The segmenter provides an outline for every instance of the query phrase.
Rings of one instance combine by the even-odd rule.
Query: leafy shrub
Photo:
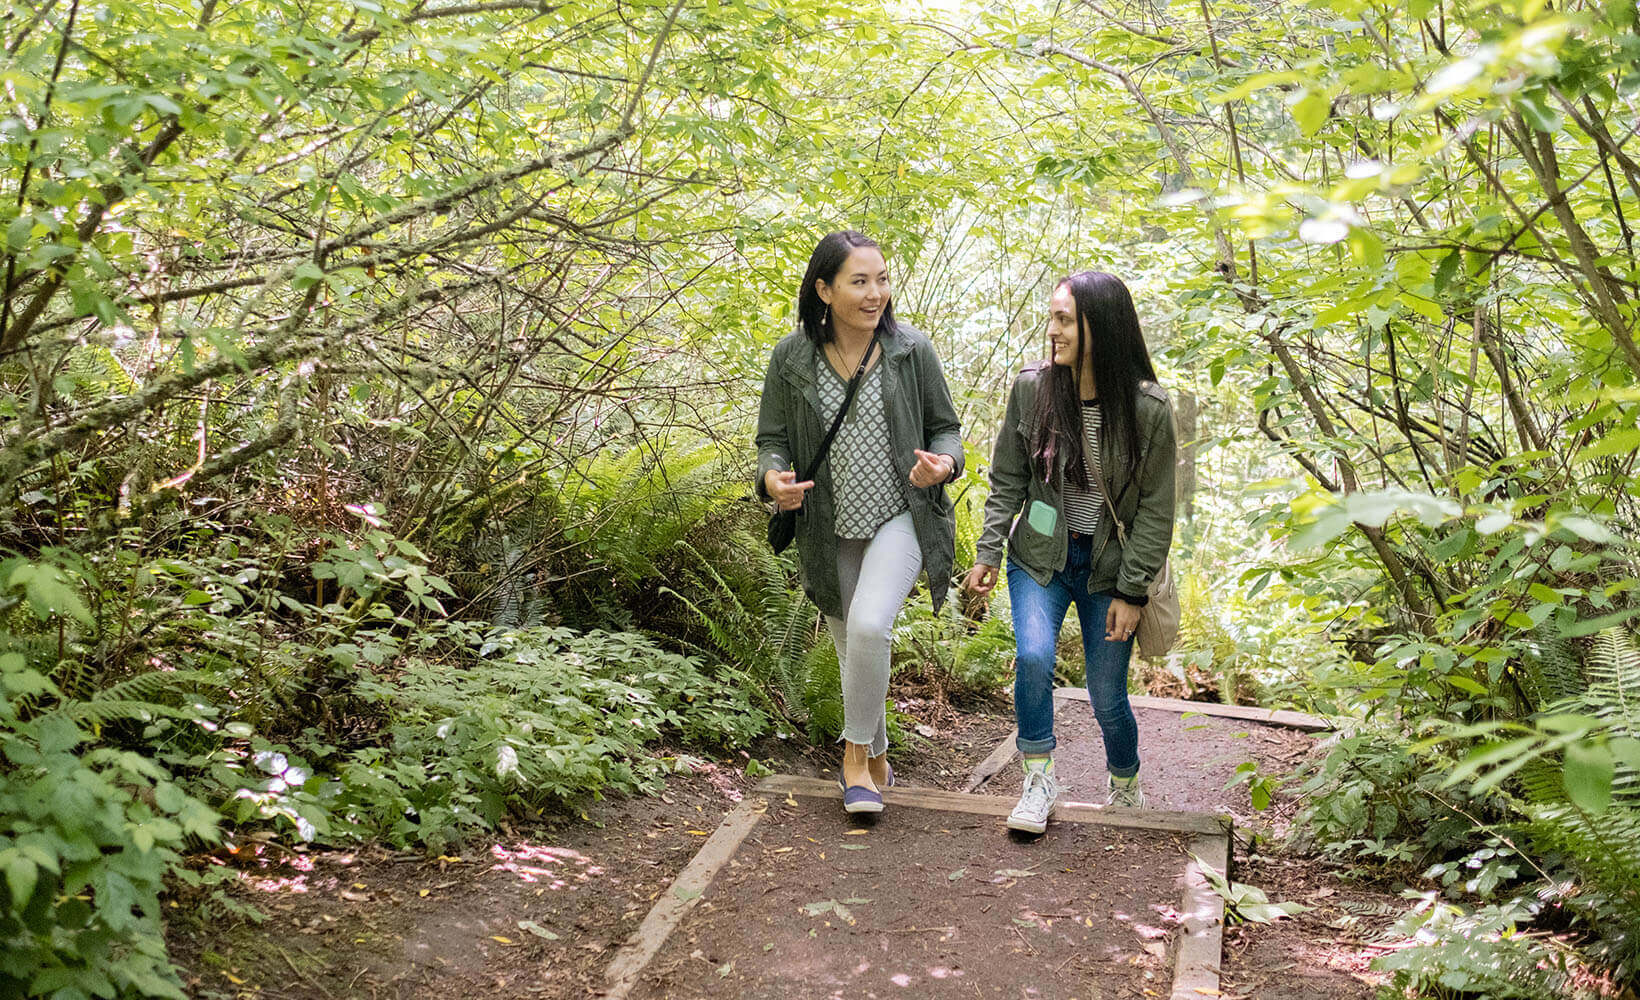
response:
[[[1560,940],[1526,932],[1542,908],[1536,900],[1525,897],[1469,909],[1439,900],[1433,891],[1396,924],[1395,932],[1415,941],[1376,960],[1373,967],[1390,973],[1398,996],[1437,997],[1478,996],[1503,1000],[1581,1000],[1599,995],[1588,977],[1577,974],[1585,968],[1572,949]]]
[[[168,712],[164,706],[135,701],[136,684],[92,703],[62,700],[57,684],[27,664],[22,653],[0,653],[0,759],[0,890],[0,940],[7,942],[0,960],[0,995],[50,996],[60,1000],[121,996],[183,997],[181,985],[169,963],[161,930],[159,897],[169,874],[183,875],[178,856],[190,838],[208,842],[216,836],[217,813],[187,793],[159,763],[139,753],[94,745],[83,723],[146,712],[152,718]],[[139,687],[153,687],[169,679],[144,680]],[[41,702],[56,702],[40,712]]]
[[[536,809],[592,791],[645,789],[668,767],[648,748],[667,738],[723,747],[741,746],[765,731],[769,717],[751,704],[743,687],[707,675],[700,660],[670,653],[635,633],[577,632],[560,627],[497,633],[482,651],[487,658],[462,666],[426,661],[415,663],[397,679],[361,681],[360,693],[384,705],[388,718],[381,745],[358,752],[340,772],[341,791],[331,808],[352,830],[400,845],[420,843],[436,848],[494,823],[513,810]]]
[[[1474,821],[1451,807],[1455,805],[1468,809],[1479,808],[1459,790],[1441,788],[1450,765],[1431,753],[1415,754],[1408,739],[1399,731],[1366,727],[1355,732],[1336,735],[1327,742],[1325,756],[1301,768],[1295,775],[1304,805],[1297,826],[1316,839],[1328,855],[1346,859],[1367,856],[1404,865],[1421,865],[1465,844]]]

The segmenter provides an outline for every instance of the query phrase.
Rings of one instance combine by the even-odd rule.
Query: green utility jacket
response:
[[[942,484],[924,488],[912,487],[908,477],[916,462],[914,448],[949,455],[956,461],[951,479],[960,477],[965,463],[960,423],[932,344],[925,335],[901,323],[895,332],[880,337],[883,400],[891,443],[891,460],[910,508],[935,611],[941,606],[949,587],[954,561],[955,512]],[[815,379],[822,360],[815,346],[799,331],[783,338],[774,348],[764,384],[755,441],[759,456],[756,487],[758,497],[769,500],[764,481],[769,470],[807,469],[830,424],[823,416]],[[817,472],[797,519],[796,536],[802,582],[809,597],[825,614],[844,618],[838,573],[833,490],[829,460]]]
[[[1067,564],[1068,536],[1063,507],[1063,489],[1067,452],[1059,452],[1052,472],[1038,468],[1031,451],[1037,394],[1045,385],[1049,362],[1038,362],[1026,367],[1013,383],[1002,427],[995,442],[990,473],[991,492],[985,508],[983,532],[976,547],[979,564],[1001,567],[1006,538],[1007,554],[1044,587]],[[1088,591],[1142,597],[1164,564],[1171,544],[1174,521],[1176,444],[1171,407],[1164,389],[1143,382],[1137,408],[1142,456],[1135,467],[1123,455],[1121,443],[1107,443],[1100,456],[1110,494],[1129,537],[1125,550],[1119,543],[1107,508],[1094,538]],[[1037,500],[1054,508],[1053,533],[1039,533],[1021,513]]]

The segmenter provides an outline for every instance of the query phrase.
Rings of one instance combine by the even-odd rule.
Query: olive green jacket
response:
[[[1058,454],[1052,472],[1038,468],[1029,443],[1034,438],[1035,403],[1049,365],[1039,361],[1025,368],[1013,383],[1002,427],[994,445],[982,534],[976,546],[978,564],[1001,567],[1006,539],[1007,554],[1044,587],[1066,563],[1069,543],[1063,508],[1063,489],[1067,452]],[[1108,488],[1129,538],[1126,548],[1119,543],[1107,508],[1094,538],[1088,590],[1142,597],[1166,561],[1174,527],[1176,443],[1171,407],[1164,389],[1149,382],[1142,384],[1137,409],[1141,455],[1136,465],[1122,456],[1122,444],[1107,442],[1100,457]],[[1041,534],[1022,513],[1036,500],[1053,507],[1052,533]]]
[[[901,323],[896,332],[881,336],[882,397],[891,441],[891,460],[910,509],[935,610],[939,608],[948,590],[954,562],[954,513],[943,484],[920,489],[910,484],[909,475],[916,462],[915,449],[950,455],[955,463],[951,479],[960,477],[965,463],[960,426],[944,376],[929,338]],[[759,498],[769,500],[764,481],[769,470],[807,469],[827,430],[815,381],[821,357],[814,345],[799,331],[785,337],[775,346],[764,383],[755,442],[759,457],[755,487]],[[796,523],[800,571],[806,593],[825,614],[844,617],[838,573],[833,486],[829,460],[817,471]]]

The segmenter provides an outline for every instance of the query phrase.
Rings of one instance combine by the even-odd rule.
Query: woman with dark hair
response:
[[[1057,639],[1069,606],[1075,604],[1082,627],[1087,684],[1094,713],[1102,733],[1109,772],[1108,804],[1141,808],[1137,725],[1127,696],[1127,677],[1136,626],[1150,586],[1166,561],[1174,525],[1175,435],[1169,398],[1158,385],[1129,291],[1116,276],[1086,270],[1061,281],[1050,296],[1048,330],[1052,360],[1029,364],[1014,382],[993,454],[983,531],[965,586],[983,596],[994,588],[1006,540],[1009,591],[1017,646],[1015,698],[1017,745],[1024,758],[1026,786],[1006,826],[1019,831],[1043,833],[1060,790],[1053,774],[1053,684]],[[1120,517],[1126,543],[1112,520]]]
[[[827,234],[815,248],[798,292],[799,329],[776,344],[765,379],[756,436],[758,495],[785,510],[797,510],[796,533],[804,590],[826,616],[840,664],[844,708],[843,761],[839,776],[847,812],[882,812],[881,790],[894,782],[887,760],[886,697],[889,677],[891,625],[921,572],[925,572],[936,611],[944,600],[954,561],[954,514],[943,486],[962,474],[963,452],[960,425],[930,339],[893,318],[887,263],[876,242],[854,231]],[[829,450],[809,480],[798,482],[796,469],[810,470],[826,433],[841,410],[844,416]]]

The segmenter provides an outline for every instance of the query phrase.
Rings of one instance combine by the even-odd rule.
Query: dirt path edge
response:
[[[606,974],[608,983],[603,995],[607,1000],[624,1000],[637,983],[645,967],[663,945],[671,932],[701,897],[717,872],[730,858],[767,811],[767,801],[748,796],[729,812],[701,849],[657,901],[638,928],[617,953]]]

